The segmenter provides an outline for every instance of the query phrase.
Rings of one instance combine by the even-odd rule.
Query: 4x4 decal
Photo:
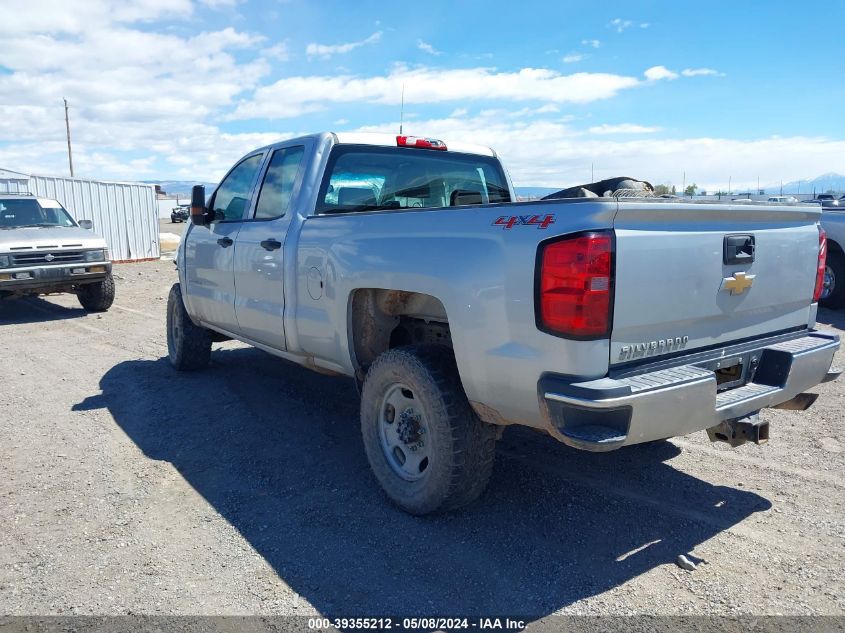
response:
[[[506,230],[511,229],[515,226],[526,226],[533,225],[540,229],[546,229],[551,224],[555,223],[555,216],[552,214],[542,216],[538,215],[514,216],[500,216],[491,224],[495,226],[501,226]]]

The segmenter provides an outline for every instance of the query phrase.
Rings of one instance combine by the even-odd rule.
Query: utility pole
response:
[[[729,176],[729,180],[728,195],[731,195],[731,188],[732,176]]]
[[[594,165],[595,164],[591,163],[591,183],[595,182],[594,175]]]
[[[67,98],[63,98],[65,114],[66,130],[68,151],[68,155],[70,174],[71,178],[75,177],[74,176],[74,172],[72,159],[71,138],[69,125],[68,106]]]
[[[684,169],[683,173],[682,188],[682,195],[684,195],[686,191],[686,183],[685,185],[686,179],[686,173]]]

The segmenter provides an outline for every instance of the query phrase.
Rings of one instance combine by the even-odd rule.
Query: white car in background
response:
[[[40,295],[65,292],[76,294],[84,310],[96,312],[106,311],[113,304],[115,289],[106,241],[91,231],[92,225],[90,220],[75,221],[58,201],[25,194],[0,194],[0,298],[30,295]]]

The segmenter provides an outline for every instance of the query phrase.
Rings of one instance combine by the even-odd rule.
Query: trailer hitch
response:
[[[769,441],[769,422],[759,420],[759,411],[744,417],[723,421],[718,425],[708,428],[707,432],[711,442],[726,442],[732,447],[737,447],[749,441],[759,445]]]

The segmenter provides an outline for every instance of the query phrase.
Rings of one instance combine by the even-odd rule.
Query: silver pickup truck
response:
[[[53,293],[68,292],[76,294],[82,307],[89,311],[105,311],[112,305],[115,291],[108,251],[104,240],[86,228],[82,228],[56,200],[28,195],[0,194],[0,299],[25,295],[41,295]],[[90,221],[84,225],[90,230]]]
[[[360,386],[362,439],[372,470],[390,499],[410,513],[423,514],[464,505],[481,494],[491,473],[496,440],[507,425],[532,426],[575,448],[600,452],[707,429],[711,439],[734,444],[768,439],[768,424],[757,415],[765,407],[806,408],[816,397],[804,391],[839,374],[830,368],[839,337],[813,329],[823,281],[826,247],[817,209],[772,205],[702,204],[672,200],[607,197],[517,203],[505,170],[490,148],[403,136],[325,133],[293,139],[250,152],[233,167],[207,200],[202,186],[194,189],[191,222],[177,256],[179,280],[169,295],[167,334],[170,362],[181,371],[207,366],[213,341],[231,337],[314,370],[352,376]]]

